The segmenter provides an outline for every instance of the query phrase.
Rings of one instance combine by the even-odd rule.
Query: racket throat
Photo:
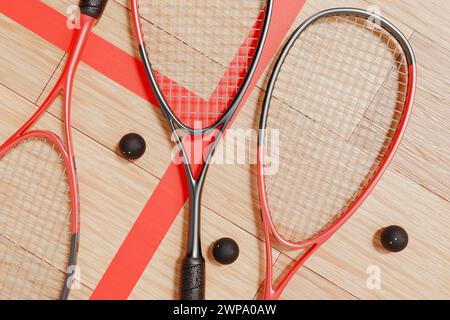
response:
[[[201,211],[201,198],[203,183],[199,181],[194,182],[189,184],[189,206],[188,229],[187,249],[186,256],[189,258],[202,258],[201,245],[201,217],[200,219]]]

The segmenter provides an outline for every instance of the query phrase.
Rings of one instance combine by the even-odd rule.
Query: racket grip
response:
[[[82,14],[87,15],[96,19],[100,18],[105,8],[108,1],[109,0],[80,0],[80,2],[79,6]]]
[[[203,257],[195,258],[188,257],[185,260],[182,267],[181,300],[205,300],[205,261]]]

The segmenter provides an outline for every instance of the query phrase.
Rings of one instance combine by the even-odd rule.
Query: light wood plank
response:
[[[33,102],[38,99],[47,82],[58,65],[64,54],[65,53],[43,40],[30,31],[13,21],[9,18],[1,14],[0,17],[0,49],[1,53],[0,58],[0,84],[9,88]]]

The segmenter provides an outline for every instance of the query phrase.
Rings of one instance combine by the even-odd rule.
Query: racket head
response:
[[[0,149],[0,208],[1,212],[0,225],[0,245],[2,249],[0,255],[0,295],[2,299],[18,299],[22,300],[37,299],[66,299],[68,295],[75,271],[79,234],[79,204],[75,172],[63,144],[55,134],[47,131],[35,130],[26,133],[4,144]]]
[[[250,83],[263,49],[273,5],[273,0],[264,0],[226,1],[214,0],[210,1],[198,0],[186,2],[181,0],[169,1],[132,0],[133,21],[140,52],[153,89],[164,114],[171,124],[183,129],[194,136],[210,132],[229,120],[233,115]]]
[[[306,20],[294,33],[285,46],[276,64],[268,86],[261,117],[258,147],[258,183],[263,222],[279,243],[288,248],[301,249],[325,241],[347,221],[363,202],[380,179],[396,151],[406,128],[412,108],[416,83],[416,70],[414,54],[408,41],[397,28],[385,19],[373,13],[353,8],[337,8],[323,11]],[[280,162],[276,164],[280,168],[277,174],[269,174],[265,162],[270,153],[275,153]],[[279,144],[273,148],[267,145],[271,129],[279,130]],[[384,78],[373,73],[385,71]],[[360,96],[351,96],[357,91]],[[334,91],[342,94],[329,94]]]

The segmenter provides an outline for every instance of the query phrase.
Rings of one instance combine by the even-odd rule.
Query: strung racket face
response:
[[[216,0],[196,0],[192,1],[176,0],[165,0],[159,1],[139,0],[139,8],[141,40],[145,45],[147,58],[151,64],[152,84],[167,115],[175,121],[178,126],[192,130],[202,130],[217,124],[236,103],[247,86],[254,69],[265,24],[266,9],[271,1],[263,0],[226,1]]]
[[[271,81],[261,123],[263,147],[260,151],[270,158],[277,171],[269,172],[265,168],[259,184],[264,190],[263,209],[271,223],[272,230],[277,239],[291,248],[322,241],[348,216],[352,214],[374,186],[395,151],[406,126],[411,107],[415,84],[415,71],[413,54],[408,43],[398,30],[386,21],[359,10],[345,9],[328,11],[306,21],[288,43],[278,63]],[[273,136],[279,134],[279,143],[271,143]]]
[[[71,192],[66,167],[66,162],[59,147],[55,142],[44,135],[33,135],[12,146],[5,154],[0,155],[0,289],[0,299],[59,299],[62,294],[70,257],[71,231]]]

